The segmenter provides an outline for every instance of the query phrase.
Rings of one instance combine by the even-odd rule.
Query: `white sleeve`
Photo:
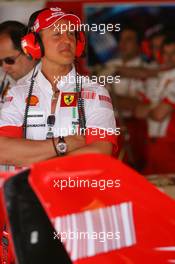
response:
[[[175,81],[171,81],[173,82],[170,82],[164,90],[163,95],[162,93],[162,98],[161,98],[164,102],[168,103],[173,106],[174,109],[175,107]]]
[[[86,124],[87,128],[99,128],[107,130],[108,129],[112,130],[111,129],[115,130],[116,126],[116,125],[113,108],[112,103],[112,101],[108,92],[106,88],[102,86],[97,85],[95,98],[86,102],[86,107],[85,111],[86,119]]]
[[[24,103],[20,97],[17,93],[15,87],[10,89],[6,97],[5,96],[5,101],[2,105],[2,107],[0,113],[0,128],[3,127],[8,126],[6,127],[12,126],[21,127],[23,123],[23,115],[24,115],[23,111]]]

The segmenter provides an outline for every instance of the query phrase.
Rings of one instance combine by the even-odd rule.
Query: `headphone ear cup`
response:
[[[39,34],[37,33],[35,33],[36,41],[36,43],[38,43],[40,47],[41,55],[42,58],[44,55],[44,46],[41,38]]]
[[[75,55],[77,58],[82,56],[85,50],[85,46],[86,42],[85,40],[85,36],[84,32],[78,32],[77,42],[76,47],[76,51]]]
[[[162,57],[162,53],[159,49],[159,51],[157,51],[157,57],[156,55],[157,61],[160,63],[158,64],[163,64],[164,62],[163,55]]]
[[[141,46],[141,50],[146,56],[148,60],[149,58],[149,61],[152,57],[152,53],[150,45],[150,41],[149,41],[146,39],[142,41]]]
[[[28,56],[32,57],[34,59],[39,59],[43,56],[44,48],[43,50],[43,45],[44,44],[40,45],[42,42],[41,39],[38,34],[31,32],[30,32],[22,38],[21,42],[21,46],[24,53]],[[40,41],[41,43],[39,43]]]

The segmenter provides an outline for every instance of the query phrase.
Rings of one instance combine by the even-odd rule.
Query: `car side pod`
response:
[[[4,187],[4,195],[9,226],[11,238],[12,238],[16,259],[15,263],[22,264],[45,264],[56,263],[67,264],[71,263],[70,259],[62,244],[58,239],[54,239],[54,230],[52,225],[37,197],[33,191],[28,183],[28,178],[31,170],[25,170],[10,178],[5,182]]]
[[[17,263],[22,264],[68,263],[79,264],[117,264],[126,264],[130,263],[139,264],[167,264],[175,262],[175,201],[160,191],[150,183],[141,175],[121,162],[109,156],[97,154],[82,155],[62,157],[34,164],[31,169],[20,173],[5,182],[4,187],[4,197],[8,219],[8,225],[13,242],[17,259]],[[60,239],[64,246],[60,243]]]
[[[32,167],[29,179],[29,183],[43,206],[56,231],[56,234],[62,235],[62,241],[71,259],[74,264],[104,264],[108,263],[113,264],[126,264],[130,263],[139,264],[166,264],[175,262],[175,201],[160,191],[146,180],[144,177],[118,160],[106,155],[94,154],[61,157],[36,164]]]

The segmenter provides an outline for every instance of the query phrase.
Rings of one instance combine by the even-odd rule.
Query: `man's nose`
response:
[[[4,72],[8,72],[11,68],[11,65],[7,64],[4,62],[2,64],[2,68]]]
[[[62,35],[62,40],[66,43],[70,43],[70,39],[69,32],[63,32]]]

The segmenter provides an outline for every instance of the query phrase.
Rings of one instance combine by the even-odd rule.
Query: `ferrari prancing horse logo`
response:
[[[66,105],[70,105],[74,100],[75,96],[73,95],[65,95],[64,97],[64,101]]]
[[[61,107],[69,107],[76,106],[77,104],[77,94],[75,93],[62,93],[61,102]]]

